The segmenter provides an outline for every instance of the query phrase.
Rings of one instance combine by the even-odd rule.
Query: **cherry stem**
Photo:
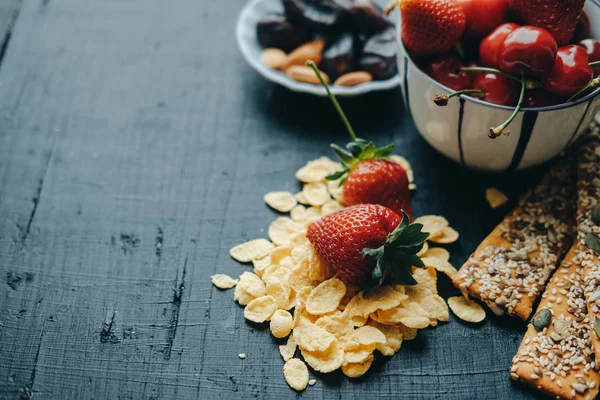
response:
[[[467,89],[463,90],[457,91],[448,95],[448,99],[457,96],[464,94],[476,94],[482,97],[486,96],[485,95],[485,92],[481,90],[475,89]]]
[[[514,120],[521,108],[524,100],[525,90],[526,87],[524,73],[521,69],[521,80],[520,78],[521,87],[520,96],[517,104],[513,112],[509,118],[501,125],[495,128],[490,129],[489,137],[493,139],[501,135],[508,126]],[[510,134],[509,130],[506,135]]]
[[[329,98],[343,121],[353,141],[356,141],[356,135],[351,125],[336,98],[331,92],[327,84],[321,74],[316,65],[312,60],[307,60],[306,65],[312,68],[322,85],[325,89]]]
[[[461,67],[459,70],[463,72],[489,72],[505,76],[518,82],[521,83],[522,81],[520,78],[497,69],[485,67]]]
[[[566,101],[569,102],[573,101],[577,99],[587,92],[590,89],[596,88],[596,87],[600,86],[600,76],[591,81],[588,85],[575,94]],[[600,61],[599,64],[600,66]]]
[[[594,67],[600,67],[600,61],[597,61],[589,63],[589,66],[593,68]]]

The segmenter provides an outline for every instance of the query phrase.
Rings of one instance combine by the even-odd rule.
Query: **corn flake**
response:
[[[297,201],[293,194],[289,192],[271,192],[264,195],[264,200],[267,205],[277,211],[282,212],[289,212],[297,205]]]
[[[346,286],[342,281],[336,278],[332,278],[321,283],[312,291],[306,301],[306,309],[310,314],[319,315],[330,313],[337,309],[341,300],[344,296],[346,292]]]
[[[286,309],[289,303],[289,298],[291,294],[291,290],[281,283],[279,279],[273,277],[266,283],[266,293],[274,298],[276,302],[277,309]]]
[[[342,371],[347,377],[352,378],[357,378],[362,376],[368,371],[372,364],[374,358],[372,354],[369,358],[362,363],[349,363],[343,366],[342,367]]]
[[[248,293],[238,284],[235,289],[234,296],[234,300],[238,302],[239,304],[244,306],[248,304],[253,300],[257,298]]]
[[[426,267],[431,267],[438,271],[443,273],[452,279],[456,275],[458,271],[447,261],[445,261],[439,258],[431,257],[426,257],[421,258]]]
[[[431,238],[430,239],[432,242],[442,244],[449,244],[453,243],[457,241],[459,237],[459,233],[455,230],[452,228],[448,226],[448,227],[443,228],[441,235]]]
[[[304,317],[300,317],[300,322],[294,330],[294,336],[299,347],[303,350],[312,352],[317,351],[326,351],[331,345],[333,341],[337,341],[334,335],[314,324]]]
[[[491,208],[495,209],[503,205],[509,201],[508,197],[502,192],[493,186],[492,188],[485,189],[485,197]]]
[[[386,311],[381,310],[377,311],[377,317],[376,321],[387,325],[401,323],[410,328],[419,329],[423,329],[429,326],[430,322],[428,314],[418,303],[411,301],[407,301],[396,307]]]
[[[250,262],[254,260],[261,259],[269,255],[274,248],[274,244],[265,239],[257,239],[236,246],[230,250],[231,257],[238,261],[243,263]]]
[[[276,310],[276,304],[275,299],[271,296],[263,296],[253,300],[248,304],[244,310],[244,317],[250,321],[258,323],[262,323],[270,319],[273,314]]]
[[[314,206],[321,206],[331,199],[326,185],[322,183],[318,182],[319,183],[311,183],[305,184],[302,193],[309,205]]]
[[[380,343],[376,345],[376,349],[380,352],[385,356],[392,356],[400,350],[404,337],[403,332],[401,327],[397,325],[386,325],[380,324],[374,321],[369,321],[369,325],[373,326],[379,330],[384,334],[386,339],[386,343]]]
[[[302,348],[302,355],[307,363],[315,370],[324,373],[328,373],[336,370],[340,368],[344,362],[344,353],[340,344],[336,339],[325,351],[308,351]]]
[[[286,217],[279,217],[273,222],[271,224],[268,229],[268,235],[271,240],[275,244],[279,246],[286,246],[290,245],[291,236],[295,234],[299,231],[303,229],[303,225],[290,219]]]
[[[283,370],[284,378],[290,387],[297,391],[302,391],[308,386],[309,376],[308,370],[306,364],[298,358],[293,358],[286,361]]]
[[[216,288],[221,289],[229,289],[235,287],[239,281],[238,279],[234,279],[229,276],[225,274],[218,274],[211,276],[211,281]]]
[[[292,332],[289,336],[287,341],[285,345],[280,345],[279,348],[280,353],[284,361],[287,361],[293,357],[296,351],[297,347],[297,345],[293,335],[293,333]]]
[[[278,310],[271,316],[270,325],[270,330],[274,337],[279,338],[283,338],[289,335],[293,327],[293,318],[291,314],[287,311],[283,310]]]
[[[415,223],[419,223],[423,225],[422,232],[428,232],[430,235],[428,239],[432,241],[438,236],[442,236],[444,228],[448,227],[449,224],[445,217],[433,215],[427,215],[415,219],[413,222]]]
[[[279,246],[281,247],[277,247],[271,252],[271,256],[270,263],[275,265],[279,265],[282,259],[291,255],[292,248],[287,246]]]
[[[296,178],[302,182],[307,183],[315,183],[324,181],[327,176],[342,169],[342,165],[326,157],[322,157],[315,160],[309,161],[306,166],[303,167],[296,172]]]
[[[290,217],[293,221],[300,222],[304,221],[304,216],[306,212],[306,207],[300,204],[296,206],[290,211]]]
[[[370,346],[359,346],[358,348],[351,351],[344,352],[344,361],[347,365],[347,363],[362,363],[371,357],[373,352],[374,348]]]
[[[256,275],[252,273],[245,271],[240,277],[237,287],[243,290],[255,298],[264,296],[266,293],[266,287],[264,282]]]
[[[340,185],[341,177],[340,179],[331,181],[328,180],[326,184],[330,195],[334,199],[341,203],[343,203],[343,185]]]
[[[439,247],[435,247],[433,248],[429,248],[425,254],[424,253],[424,257],[435,258],[445,261],[449,261],[450,257],[450,253],[445,249]]]
[[[478,323],[484,320],[486,315],[485,311],[479,304],[472,300],[465,298],[461,296],[456,296],[448,299],[448,304],[453,313],[462,320],[467,322]]]
[[[337,211],[342,209],[343,207],[338,201],[334,200],[331,200],[327,202],[321,207],[321,215],[323,216],[331,214]]]

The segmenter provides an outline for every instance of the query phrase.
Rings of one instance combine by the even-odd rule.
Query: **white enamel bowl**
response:
[[[293,91],[308,93],[320,96],[326,96],[326,91],[321,85],[317,85],[295,81],[284,73],[266,66],[261,59],[263,49],[258,42],[256,35],[256,25],[261,18],[272,12],[283,12],[283,7],[280,0],[250,0],[244,7],[238,19],[236,33],[238,45],[246,61],[261,75],[266,79],[281,85]],[[331,91],[337,96],[354,96],[376,91],[387,90],[397,88],[400,82],[400,77],[396,74],[391,79],[369,82],[350,87],[331,86]],[[393,13],[390,18],[396,17]]]
[[[425,140],[438,151],[455,161],[472,169],[495,172],[514,171],[529,168],[550,160],[571,145],[589,126],[600,111],[600,88],[575,102],[542,108],[523,109],[509,126],[511,133],[508,137],[502,136],[494,140],[487,137],[490,127],[499,125],[511,115],[513,108],[495,105],[467,96],[451,99],[446,107],[437,107],[432,100],[436,94],[452,91],[435,81],[419,69],[407,53],[398,34],[398,65],[402,91],[406,106],[418,130]],[[590,17],[593,37],[600,38],[600,0],[587,0],[585,9]],[[399,33],[401,20],[397,27]]]

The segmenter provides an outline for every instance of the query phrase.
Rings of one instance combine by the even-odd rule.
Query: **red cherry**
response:
[[[570,45],[559,48],[553,68],[542,76],[542,83],[544,88],[549,92],[562,96],[569,96],[573,95],[588,85],[593,77],[592,69],[589,65],[588,55],[586,50],[582,47],[575,45]]]
[[[523,104],[523,107],[528,108],[538,108],[550,106],[560,104],[565,102],[566,98],[548,92],[542,88],[538,88],[540,89],[528,90],[526,91]]]
[[[518,102],[520,91],[520,87],[517,82],[505,76],[489,72],[479,74],[474,82],[473,89],[480,90],[485,93],[483,100],[495,104],[510,106],[515,106]]]
[[[464,66],[463,62],[456,56],[452,54],[448,54],[437,57],[425,67],[428,75],[441,84],[453,90],[457,91],[470,88],[472,84],[472,77],[468,73],[459,71]]]
[[[600,61],[600,40],[592,39],[585,39],[576,44],[586,49],[590,63]],[[600,74],[600,67],[594,67],[593,70],[594,76]]]
[[[509,34],[519,27],[517,24],[511,23],[506,23],[497,27],[493,32],[483,39],[479,47],[480,59],[483,66],[494,68],[500,68],[497,60],[498,50],[501,45]]]
[[[519,74],[522,69],[526,75],[539,76],[552,68],[557,52],[557,43],[553,36],[546,30],[532,26],[522,26],[510,33],[499,47],[497,55],[500,69],[511,74]]]
[[[573,37],[572,42],[578,42],[591,37],[591,26],[589,17],[587,13],[583,11],[580,16],[577,22],[574,33]]]
[[[506,20],[507,8],[506,0],[458,0],[459,6],[462,8],[467,20],[466,27],[466,31],[475,37],[482,38],[491,32]]]

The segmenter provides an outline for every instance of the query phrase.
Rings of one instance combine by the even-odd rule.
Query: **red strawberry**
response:
[[[577,22],[583,10],[585,0],[508,0],[508,5],[515,15],[528,25],[532,25],[549,31],[553,35],[557,42],[559,47],[567,45],[571,40],[573,36]]]
[[[327,93],[347,128],[352,140],[344,149],[334,144],[330,145],[343,164],[343,169],[327,177],[328,180],[339,180],[343,186],[344,201],[347,205],[364,204],[377,204],[385,206],[400,214],[404,212],[412,216],[412,209],[407,172],[397,163],[387,160],[394,150],[394,146],[390,145],[380,148],[376,148],[373,143],[357,138],[350,124],[335,97],[330,91],[313,62],[308,62],[325,88]]]
[[[402,19],[402,39],[406,47],[417,55],[422,56],[438,55],[453,49],[464,32],[466,24],[466,16],[456,0],[400,0],[399,2]]]
[[[413,266],[422,267],[423,263],[416,254],[422,249],[424,240],[428,237],[428,233],[421,232],[422,224],[409,224],[409,217],[405,214],[401,217],[388,208],[378,205],[367,205],[363,204],[345,208],[337,212],[321,218],[308,227],[307,237],[321,257],[335,270],[339,278],[347,283],[363,286],[373,286],[391,277],[402,284],[416,284],[411,274]]]
[[[384,206],[399,214],[403,211],[412,218],[412,207],[410,199],[409,180],[406,171],[397,163],[389,160],[381,159],[373,159],[360,162],[350,171],[346,180],[343,185],[343,193],[344,201],[347,205],[366,204],[379,204]]]

